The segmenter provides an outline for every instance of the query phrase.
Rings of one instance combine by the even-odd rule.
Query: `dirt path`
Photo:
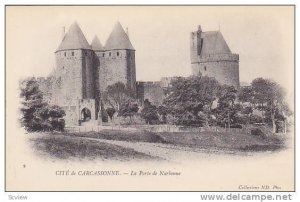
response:
[[[159,143],[136,142],[120,141],[114,140],[96,139],[92,138],[88,138],[86,139],[91,139],[115,145],[133,149],[138,152],[144,153],[155,157],[159,157],[166,160],[167,161],[175,163],[180,163],[192,158],[198,159],[198,160],[210,158],[213,156],[217,156],[218,151],[216,150],[198,149],[178,146]],[[227,152],[227,155],[233,154],[231,152]]]
[[[212,161],[216,161],[220,159],[230,159],[243,158],[253,156],[262,156],[266,157],[270,156],[274,152],[241,152],[234,150],[230,151],[228,150],[222,150],[222,148],[199,148],[183,146],[170,144],[160,143],[138,142],[134,142],[115,140],[111,140],[87,137],[77,136],[72,136],[57,134],[57,136],[64,137],[79,139],[93,141],[95,145],[98,141],[100,146],[104,143],[111,145],[117,146],[124,149],[124,148],[131,149],[137,152],[153,157],[157,157],[160,159],[164,159],[165,162],[171,163],[180,164],[188,162],[192,162],[204,163]],[[36,137],[44,137],[46,134],[40,135],[37,134]]]

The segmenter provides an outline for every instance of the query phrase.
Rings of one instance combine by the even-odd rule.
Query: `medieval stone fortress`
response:
[[[56,63],[56,67],[50,75],[46,78],[38,78],[39,85],[44,94],[44,99],[50,104],[61,106],[66,112],[65,121],[67,126],[80,125],[81,122],[86,120],[91,121],[99,119],[101,107],[106,107],[102,103],[101,96],[108,86],[121,82],[134,91],[137,102],[141,104],[146,99],[155,104],[160,104],[164,97],[163,89],[169,86],[171,81],[176,77],[163,77],[160,82],[136,81],[135,49],[130,40],[128,35],[119,22],[116,23],[104,47],[96,35],[90,45],[79,26],[75,21],[70,27],[66,34],[63,27],[63,38],[55,53]],[[231,53],[230,49],[227,44],[220,31],[213,31],[203,32],[200,25],[197,30],[192,32],[190,38],[190,50],[192,74],[196,75],[200,74],[211,77],[215,77],[221,84],[226,84],[239,88],[239,55]]]

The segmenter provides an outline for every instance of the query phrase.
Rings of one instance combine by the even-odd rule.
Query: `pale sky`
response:
[[[232,52],[240,55],[240,81],[248,82],[257,77],[271,78],[285,87],[293,100],[294,94],[294,11],[292,6],[279,7],[277,6],[261,7],[252,6],[248,7],[240,6],[233,7],[229,6],[222,7],[212,6],[182,6],[143,7],[139,6],[133,7],[127,6],[123,7],[117,6],[110,7],[98,6],[69,7],[65,6],[59,7],[7,7],[6,26],[6,44],[7,68],[9,73],[17,78],[34,75],[39,76],[47,76],[55,66],[55,60],[54,53],[61,41],[62,26],[66,26],[66,31],[73,22],[77,21],[88,41],[91,42],[95,34],[99,36],[100,42],[104,45],[116,21],[120,21],[124,29],[128,26],[130,39],[136,51],[136,66],[137,80],[160,80],[161,77],[178,75],[187,76],[191,74],[189,43],[190,32],[195,31],[198,25],[202,26],[202,31],[211,31],[220,29]]]

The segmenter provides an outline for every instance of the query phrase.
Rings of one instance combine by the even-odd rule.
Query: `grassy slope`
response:
[[[216,132],[206,132],[196,133],[192,132],[186,133],[181,133],[163,132],[157,133],[145,131],[132,131],[110,130],[104,130],[100,132],[72,133],[65,133],[65,135],[70,136],[74,136],[89,137],[98,139],[117,140],[121,141],[140,142],[161,143],[184,146],[190,147],[205,148],[227,149],[231,150],[248,151],[270,151],[282,148],[284,145],[284,140],[277,137],[271,136],[254,136],[246,134],[235,134]]]
[[[161,133],[160,135],[170,143],[173,144],[184,145],[193,147],[210,148],[224,149],[244,151],[270,151],[274,150],[279,149],[284,146],[283,140],[275,137],[257,136],[253,136],[246,134],[236,134],[216,132],[202,132],[198,134],[193,133],[189,133],[181,134],[181,136],[177,135],[173,133]]]
[[[135,159],[137,160],[142,159],[158,159],[149,155],[135,151],[135,150],[114,145],[93,140],[86,139],[79,137],[74,138],[74,137],[65,136],[57,134],[56,135],[50,134],[43,134],[43,136],[32,138],[30,140],[33,145],[33,148],[40,154],[46,156],[48,155],[60,159],[69,159],[73,158],[84,159],[100,159],[105,160],[105,159],[125,161]]]
[[[138,142],[162,143],[167,143],[164,139],[159,133],[155,133],[146,131],[132,131],[112,130],[103,130],[99,132],[94,132],[74,133],[63,133],[66,135],[71,136],[75,136],[88,137],[100,139],[115,140],[123,141]]]

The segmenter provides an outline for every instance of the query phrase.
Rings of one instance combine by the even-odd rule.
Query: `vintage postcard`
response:
[[[294,96],[294,30],[294,6],[118,6],[20,6],[5,7],[6,77],[6,170],[6,191],[260,191],[295,191]]]

